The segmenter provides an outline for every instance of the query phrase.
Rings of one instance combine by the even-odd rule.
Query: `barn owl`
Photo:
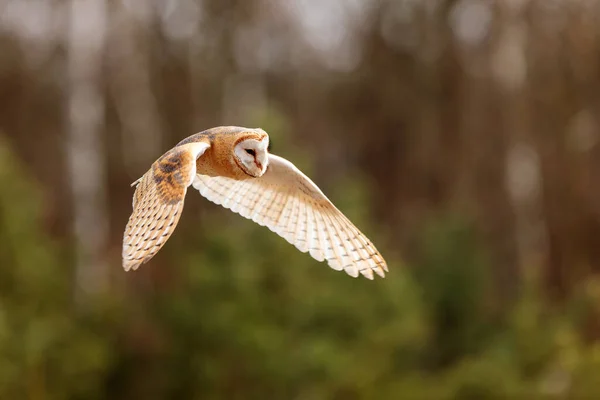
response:
[[[371,242],[323,193],[311,180],[290,162],[269,152],[269,136],[261,129],[227,126],[209,129],[186,138],[160,157],[143,176],[134,182],[133,210],[125,229],[122,250],[123,268],[127,271],[136,269],[155,255],[172,234],[181,216],[188,187],[193,186],[203,197],[269,229],[284,238],[302,252],[307,252],[318,261],[326,260],[331,269],[344,271],[354,278],[360,274],[369,279],[374,279],[374,272],[383,278],[388,270],[386,262]]]

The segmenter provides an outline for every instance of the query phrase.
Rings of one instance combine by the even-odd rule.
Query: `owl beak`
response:
[[[268,161],[268,160],[265,153],[260,153],[256,155],[255,160],[255,164],[262,173],[264,173],[266,169]]]

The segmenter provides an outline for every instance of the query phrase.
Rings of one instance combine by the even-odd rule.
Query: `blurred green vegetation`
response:
[[[185,224],[173,237],[162,255],[175,278],[159,291],[148,290],[131,299],[115,285],[110,294],[90,300],[90,305],[82,309],[73,306],[72,267],[63,261],[65,243],[48,238],[41,223],[43,195],[4,142],[0,142],[0,266],[0,399],[266,399],[514,399],[579,399],[600,397],[600,345],[585,345],[580,326],[597,303],[599,283],[588,283],[574,304],[558,311],[544,307],[533,268],[513,309],[500,321],[494,314],[493,296],[487,296],[489,285],[484,247],[478,243],[469,223],[454,216],[437,218],[423,231],[419,246],[424,262],[412,268],[390,258],[390,275],[384,280],[353,279],[322,266],[265,229],[215,206],[202,215],[202,224]],[[348,196],[335,191],[333,197],[361,225],[359,186]],[[138,273],[127,276],[133,281],[144,278]],[[124,274],[115,263],[115,274]]]
[[[4,140],[0,140],[0,185],[3,189],[0,193],[0,241],[2,248],[0,252],[0,350],[0,399],[35,399],[100,398],[96,394],[100,383],[109,371],[110,353],[106,340],[100,331],[94,331],[85,318],[79,315],[73,306],[72,271],[69,263],[62,262],[61,246],[67,243],[56,243],[43,233],[40,217],[43,198],[32,179],[24,173],[23,167],[10,152]]]
[[[0,0],[0,400],[175,399],[561,399],[600,399],[600,113],[600,1],[374,0],[343,1],[199,0],[153,1],[113,0]],[[314,180],[345,214],[375,243],[391,267],[386,279],[353,279],[313,260],[264,228],[190,193],[177,231],[150,263],[129,274],[121,268],[122,232],[131,210],[132,183],[164,151],[190,134],[221,124],[263,128],[271,135],[274,153],[289,159]]]

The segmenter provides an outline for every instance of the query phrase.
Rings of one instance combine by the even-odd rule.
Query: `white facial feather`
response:
[[[257,140],[253,138],[242,141],[235,146],[234,151],[234,155],[238,160],[248,174],[255,177],[259,177],[263,175],[267,168],[268,164],[268,152],[267,150],[269,142],[268,136],[265,136],[261,141]]]

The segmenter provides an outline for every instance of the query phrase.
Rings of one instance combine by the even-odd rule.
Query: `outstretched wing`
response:
[[[166,153],[153,164],[150,170],[132,185],[137,185],[133,200],[133,211],[130,217],[124,233],[122,255],[123,268],[127,271],[131,269],[135,269],[152,258],[166,242],[174,230],[179,220],[183,208],[185,195],[196,174],[196,160],[211,146],[207,143],[199,142],[178,146]]]
[[[359,273],[372,280],[374,272],[383,277],[388,269],[385,261],[370,240],[363,234],[336,208],[313,182],[290,162],[280,157],[270,154],[268,168],[263,177],[239,181],[224,177],[212,177],[198,174],[192,184],[207,199],[270,229],[304,252],[309,252],[312,257],[319,261],[327,260],[328,265],[335,270],[343,270],[355,278]]]

